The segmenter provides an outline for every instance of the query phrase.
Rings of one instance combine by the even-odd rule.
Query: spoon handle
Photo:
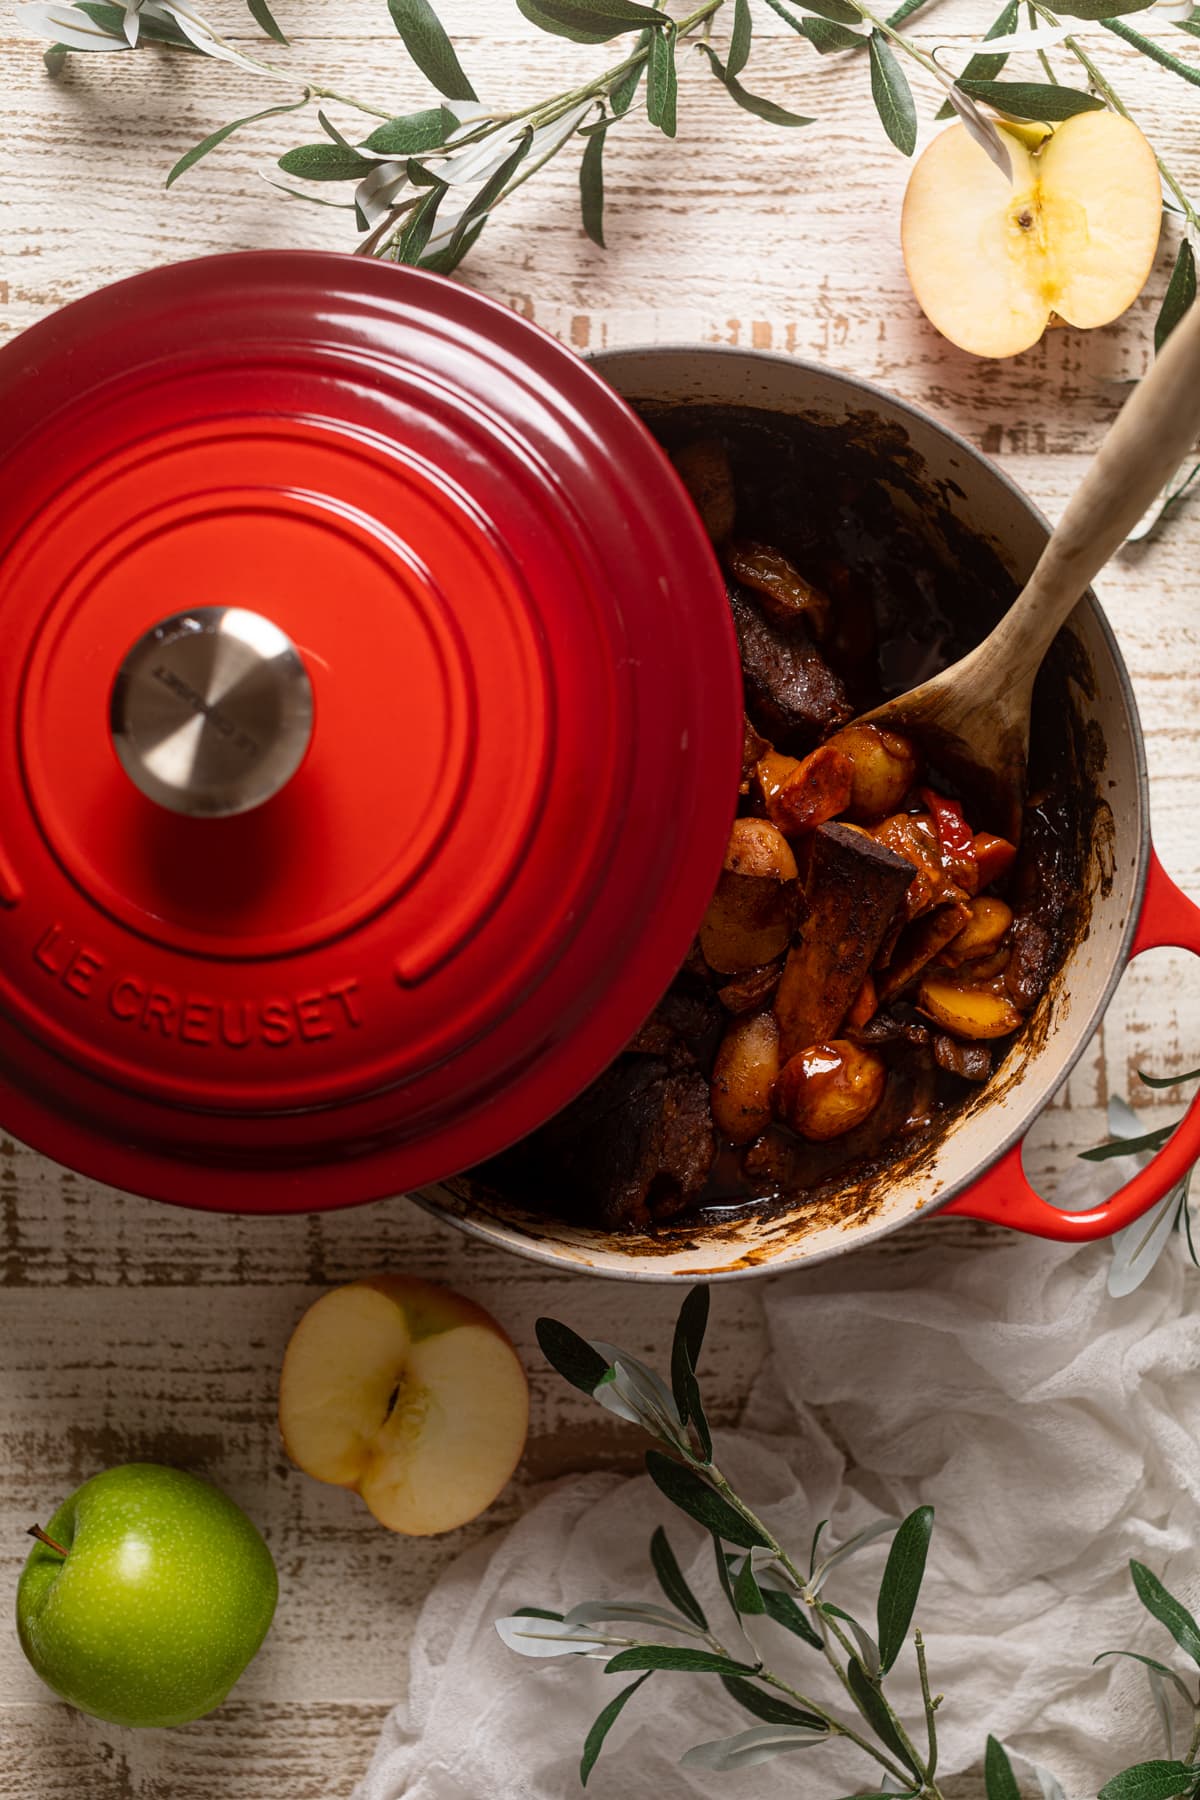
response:
[[[1004,659],[1011,672],[1036,669],[1053,638],[1090,583],[1124,541],[1184,459],[1200,431],[1200,304],[1194,304],[1177,326],[1148,373],[1133,390],[1051,536],[1029,580],[996,635],[1004,637]]]

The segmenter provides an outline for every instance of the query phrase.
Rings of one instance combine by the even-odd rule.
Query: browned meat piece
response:
[[[1056,965],[1056,946],[1053,933],[1047,926],[1030,916],[1018,916],[1010,927],[1008,938],[1011,953],[1004,974],[1004,983],[1014,1004],[1023,1011],[1031,1009],[1045,990]]]
[[[963,899],[938,907],[907,927],[896,945],[886,972],[877,979],[878,999],[885,1004],[903,990],[954,939],[961,934],[971,916],[969,904]]]
[[[709,537],[719,544],[733,530],[735,515],[735,488],[729,453],[718,438],[695,440],[672,453],[672,460],[698,511]]]
[[[965,1043],[945,1033],[933,1034],[932,1047],[935,1063],[944,1071],[976,1083],[986,1082],[990,1077],[992,1069],[991,1051],[986,1043]]]
[[[716,1151],[706,1077],[696,1068],[673,1070],[665,1059],[648,1055],[623,1055],[574,1102],[542,1128],[482,1168],[481,1176],[521,1195],[528,1205],[611,1231],[644,1229],[695,1201],[706,1182]]]
[[[831,607],[828,596],[805,579],[791,561],[779,551],[761,544],[745,541],[727,544],[724,554],[726,566],[737,581],[760,595],[762,608],[770,619],[785,624],[793,620],[804,620],[819,641],[825,637],[829,628]]]
[[[759,1009],[769,1001],[779,983],[783,968],[783,960],[777,960],[747,971],[721,987],[717,997],[726,1010],[735,1015]]]
[[[842,684],[813,645],[803,622],[785,626],[767,620],[750,600],[734,588],[730,592],[730,602],[739,641],[748,710],[756,727],[784,750],[804,752],[814,747],[824,736],[849,720],[853,711]]]
[[[749,794],[757,763],[771,751],[770,742],[758,733],[747,715],[744,714],[744,728],[741,793]]]
[[[813,835],[808,883],[809,915],[802,928],[800,940],[790,951],[774,1002],[781,1033],[781,1052],[785,1060],[811,1044],[835,1037],[867,974],[914,874],[911,865],[858,829],[830,822],[820,826]]]
[[[865,1045],[876,1047],[905,1043],[915,1048],[928,1045],[930,1034],[929,1028],[912,1007],[901,1001],[886,1010],[879,1011],[862,1027],[847,1031],[846,1035]]]

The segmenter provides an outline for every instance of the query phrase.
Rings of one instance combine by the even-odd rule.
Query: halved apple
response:
[[[1052,317],[1083,329],[1107,324],[1126,310],[1141,291],[1152,267],[1161,227],[1161,184],[1153,151],[1135,124],[1106,109],[1077,114],[1056,127],[1032,154],[1015,131],[1001,125],[1012,164],[1012,185],[961,125],[952,126],[930,143],[912,171],[902,212],[901,238],[906,267],[917,301],[936,328],[959,347],[981,356],[1007,358],[1037,343]]]
[[[334,1289],[317,1300],[300,1320],[285,1352],[280,1384],[280,1423],[284,1446],[295,1464],[316,1479],[358,1491],[375,1517],[393,1531],[419,1536],[449,1531],[473,1519],[495,1500],[518,1465],[527,1436],[529,1403],[526,1376],[509,1339],[486,1311],[455,1293],[413,1278],[383,1275]]]

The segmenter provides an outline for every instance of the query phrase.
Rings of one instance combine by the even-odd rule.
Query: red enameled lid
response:
[[[498,1150],[552,1115],[607,1064],[653,1005],[684,954],[715,882],[735,802],[742,718],[736,649],[720,579],[701,527],[668,462],[622,401],[566,349],[504,308],[442,279],[347,256],[269,252],[158,269],[69,306],[0,350],[0,1124],[62,1162],[136,1192],[225,1210],[301,1210],[366,1200],[445,1176]]]

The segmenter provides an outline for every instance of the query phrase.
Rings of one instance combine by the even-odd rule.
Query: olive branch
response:
[[[583,1339],[566,1325],[545,1317],[537,1322],[538,1343],[557,1373],[619,1418],[642,1427],[656,1442],[645,1454],[646,1471],[662,1495],[711,1538],[721,1623],[685,1578],[666,1532],[658,1526],[649,1541],[650,1564],[666,1604],[620,1599],[583,1601],[564,1613],[530,1604],[495,1622],[506,1646],[525,1657],[601,1660],[607,1674],[635,1676],[603,1707],[584,1739],[579,1774],[585,1786],[612,1727],[649,1681],[662,1675],[712,1677],[755,1724],[686,1749],[680,1764],[717,1772],[736,1772],[787,1754],[840,1742],[862,1752],[876,1786],[852,1800],[944,1800],[938,1784],[937,1719],[945,1697],[932,1689],[924,1640],[914,1622],[933,1534],[934,1508],[921,1505],[903,1519],[879,1518],[834,1548],[825,1540],[827,1521],[818,1522],[806,1557],[794,1556],[736,1490],[717,1464],[696,1373],[708,1320],[710,1291],[702,1285],[686,1294],[674,1331],[669,1384],[647,1365],[613,1345]],[[1139,1651],[1112,1648],[1093,1659],[1128,1658],[1143,1666],[1165,1739],[1166,1757],[1137,1762],[1105,1783],[1098,1800],[1200,1800],[1200,1697],[1195,1678]],[[1137,1598],[1193,1665],[1200,1670],[1200,1625],[1145,1564],[1133,1561],[1129,1567]],[[871,1629],[829,1597],[839,1566],[891,1535]],[[777,1631],[831,1669],[840,1694],[835,1704],[817,1698],[772,1666]],[[987,1800],[1022,1800],[1009,1750],[989,1735],[983,1760]],[[887,1692],[887,1678],[907,1649],[916,1663],[922,1715],[906,1721]],[[1055,1773],[1014,1752],[1044,1800],[1067,1800]]]
[[[312,111],[323,138],[290,148],[277,160],[286,194],[351,213],[361,252],[449,273],[465,258],[496,209],[571,143],[578,145],[582,225],[592,241],[604,246],[604,149],[609,132],[639,115],[670,138],[677,133],[681,53],[690,50],[738,106],[776,127],[798,128],[815,122],[744,85],[757,20],[764,6],[819,55],[862,57],[872,103],[891,142],[907,156],[915,149],[919,117],[904,63],[917,66],[935,81],[944,100],[939,117],[956,115],[1001,168],[1011,168],[998,121],[1055,123],[1084,110],[1106,108],[1132,116],[1085,35],[1111,34],[1181,82],[1200,89],[1200,66],[1125,22],[1130,15],[1163,9],[1158,0],[1025,0],[1028,29],[1020,31],[1022,0],[1008,1],[957,77],[901,29],[928,0],[906,0],[885,16],[861,0],[709,0],[673,16],[663,0],[515,0],[524,18],[545,32],[584,45],[613,44],[620,52],[607,69],[589,80],[516,110],[485,107],[429,0],[389,0],[390,20],[416,67],[440,97],[440,103],[410,114],[343,92],[261,53],[251,54],[212,26],[189,0],[27,0],[15,9],[27,26],[55,39],[45,58],[54,73],[73,52],[143,50],[207,54],[290,90],[290,98],[219,126],[178,160],[165,178],[169,186],[244,126],[270,116]],[[1160,155],[1166,206],[1181,222],[1182,235],[1155,331],[1159,346],[1195,298],[1200,209]],[[266,0],[246,0],[252,19],[274,46],[287,48],[287,36]],[[1011,55],[1036,56],[1044,81],[998,80]],[[324,109],[328,102],[374,121],[366,136],[348,137]],[[1200,38],[1200,6],[1167,22],[1184,40]],[[332,199],[314,188],[352,186],[350,197]],[[712,40],[719,23],[725,36],[722,50]],[[1065,58],[1076,84],[1061,78]]]

